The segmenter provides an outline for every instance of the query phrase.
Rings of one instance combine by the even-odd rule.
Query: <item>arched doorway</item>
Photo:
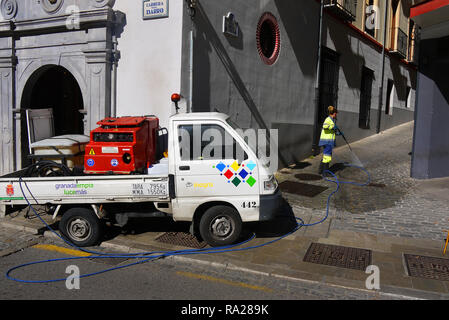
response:
[[[73,75],[66,69],[60,66],[54,65],[47,65],[34,72],[27,82],[24,89],[21,100],[22,120],[21,140],[22,150],[22,161],[23,167],[29,165],[30,161],[27,158],[28,152],[28,136],[25,113],[25,109],[40,109],[49,108],[53,109],[55,135],[76,134],[84,134],[83,116],[80,112],[84,107],[81,89]]]

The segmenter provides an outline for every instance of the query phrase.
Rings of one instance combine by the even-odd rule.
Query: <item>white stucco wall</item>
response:
[[[117,116],[154,114],[158,116],[162,126],[167,126],[168,118],[174,111],[170,98],[172,93],[180,91],[181,84],[182,24],[183,0],[169,0],[169,17],[155,20],[142,20],[142,0],[117,0],[113,8],[126,14],[126,25],[122,34],[118,41],[118,48],[121,52],[121,58],[119,62],[117,77]]]

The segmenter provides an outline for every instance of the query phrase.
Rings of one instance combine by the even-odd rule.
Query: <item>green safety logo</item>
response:
[[[257,181],[253,176],[253,172],[257,165],[252,161],[250,161],[246,164],[240,164],[235,160],[231,165],[227,165],[221,162],[212,167],[217,169],[220,173],[220,175],[226,178],[228,183],[232,183],[236,187],[242,184],[247,184],[251,187],[253,187]]]

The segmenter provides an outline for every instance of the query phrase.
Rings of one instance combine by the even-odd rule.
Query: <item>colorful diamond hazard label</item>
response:
[[[256,168],[257,164],[250,160],[246,165],[242,164],[240,165],[237,161],[233,161],[233,163],[229,165],[225,165],[223,161],[212,167],[217,169],[220,173],[220,174],[226,178],[228,183],[232,183],[236,187],[242,184],[246,184],[252,187],[256,184],[257,180],[252,176],[253,174],[252,170]]]

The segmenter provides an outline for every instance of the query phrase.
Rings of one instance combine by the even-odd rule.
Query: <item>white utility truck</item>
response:
[[[73,176],[51,176],[27,177],[22,175],[25,169],[0,177],[0,216],[5,217],[7,206],[28,205],[48,205],[55,220],[60,214],[59,230],[69,240],[79,246],[92,246],[101,240],[105,220],[109,219],[123,227],[130,218],[171,216],[174,221],[191,221],[191,232],[199,236],[211,246],[222,246],[236,242],[240,236],[243,223],[270,220],[275,216],[281,202],[281,196],[276,179],[262,160],[258,158],[254,146],[250,146],[227,115],[220,113],[184,113],[171,116],[169,122],[167,144],[168,156],[158,160],[145,174],[107,175],[80,174]]]

